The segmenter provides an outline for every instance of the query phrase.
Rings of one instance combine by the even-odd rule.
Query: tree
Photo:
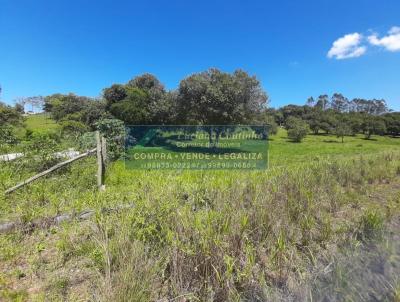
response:
[[[22,121],[22,117],[21,113],[16,110],[16,109],[1,102],[0,103],[0,126],[15,125],[19,124]]]
[[[71,120],[83,123],[88,126],[94,129],[95,122],[106,115],[105,109],[106,105],[104,101],[76,95],[72,94],[65,95],[59,94],[54,94],[45,98],[44,106],[43,107],[45,111],[50,113],[53,119],[57,121],[62,121]]]
[[[320,95],[317,100],[317,102],[315,106],[323,110],[327,110],[329,107],[329,99],[328,95],[324,94],[326,95]]]
[[[290,116],[286,119],[285,126],[286,130],[287,130],[291,129],[295,127],[296,123],[298,123],[301,119],[295,116]]]
[[[380,115],[389,112],[389,110],[387,106],[386,101],[382,99],[380,100],[375,99],[371,100],[369,100],[358,98],[356,98],[351,101],[349,105],[350,109],[350,111],[356,112],[365,113],[373,115]]]
[[[344,120],[340,120],[336,125],[334,129],[334,133],[338,138],[342,138],[341,139],[342,144],[344,141],[344,136],[352,135],[352,130],[348,123],[347,124]]]
[[[166,125],[171,124],[175,124],[178,116],[177,97],[177,92],[173,91],[171,92],[167,92],[161,95],[160,99],[155,102],[150,102],[150,110],[152,113],[152,120],[154,124]]]
[[[284,118],[285,125],[287,120],[287,119],[291,117],[303,118],[305,115],[305,113],[309,111],[314,109],[308,106],[301,106],[290,104],[280,108],[280,110]]]
[[[10,145],[14,144],[18,142],[18,140],[14,132],[15,132],[12,126],[19,125],[22,121],[22,117],[21,113],[16,110],[17,109],[0,102],[0,147],[4,145]]]
[[[140,89],[131,87],[127,89],[127,97],[121,101],[115,103],[110,107],[110,111],[114,117],[123,121],[129,125],[142,125],[151,124],[152,119],[151,118],[152,113],[150,110],[150,105],[148,101],[148,97],[147,93]]]
[[[313,107],[311,111],[304,116],[304,117],[313,133],[317,135],[321,129],[322,130],[324,127],[324,123],[323,125],[325,115],[326,115],[324,111],[320,110],[322,109],[318,107]]]
[[[380,115],[389,112],[389,110],[387,106],[386,101],[382,99],[380,100],[374,99],[373,101],[372,99],[373,105],[373,114],[378,115]]]
[[[349,107],[349,103],[348,99],[341,94],[339,93],[334,93],[331,99],[331,108],[336,111],[339,112],[347,112]]]
[[[257,120],[255,120],[255,124],[258,125],[266,125],[268,130],[268,135],[276,135],[278,131],[278,126],[273,115],[266,111],[267,112],[263,112]]]
[[[310,107],[314,107],[316,103],[315,99],[311,96],[311,97],[308,98],[307,101],[306,105]]]
[[[62,95],[64,94],[53,94],[45,98],[44,111],[51,113],[52,118],[58,121],[64,118],[69,115],[81,112],[85,106],[85,102],[88,98],[84,97],[80,97],[74,94]]]
[[[303,120],[298,118],[292,117],[290,119],[287,124],[288,132],[288,136],[292,141],[296,142],[300,142],[305,138],[309,131],[310,130],[308,124]]]
[[[106,102],[106,109],[109,110],[112,105],[117,102],[121,101],[127,97],[127,94],[126,89],[124,85],[117,84],[113,84],[112,86],[103,90],[103,97],[105,98]]]
[[[320,126],[321,130],[328,134],[333,132],[335,126],[337,123],[337,112],[336,112],[332,109],[328,109],[324,111],[319,118],[321,122]]]
[[[386,125],[387,131],[387,133],[393,136],[400,136],[400,112],[395,112],[393,113],[389,113],[385,115],[384,116],[384,120]]]
[[[175,120],[177,111],[176,104],[176,93],[172,92],[167,92],[159,80],[153,75],[147,73],[131,79],[126,85],[115,84],[110,87],[103,90],[103,95],[106,101],[106,109],[110,111],[116,118],[120,119],[129,124],[172,124]]]
[[[383,135],[386,131],[386,127],[385,123],[383,119],[379,117],[369,115],[365,115],[364,120],[362,124],[362,129],[367,139],[370,139],[373,134],[378,135]]]
[[[129,87],[133,87],[141,89],[148,92],[153,90],[156,93],[160,94],[165,93],[165,89],[163,84],[153,75],[148,73],[146,73],[132,79],[128,82],[126,86]]]
[[[97,121],[103,118],[110,117],[112,116],[106,112],[106,104],[104,100],[89,99],[85,101],[85,105],[82,110],[81,113],[81,118],[79,121],[90,127],[93,130],[95,130],[95,125]]]
[[[254,76],[250,76],[245,72],[241,70],[237,70],[232,74],[222,72],[216,69],[211,69],[200,73],[192,75],[181,81],[178,92],[178,107],[180,111],[179,117],[182,122],[209,125],[223,125],[249,122],[256,117],[267,104],[268,98],[266,94],[261,87],[260,83]]]
[[[274,115],[275,120],[278,125],[281,126],[283,125],[284,121],[284,117],[282,112],[278,110],[276,110],[273,115]]]
[[[172,124],[175,120],[177,108],[176,107],[177,94],[174,92],[166,92],[164,85],[153,75],[148,73],[144,74],[136,77],[129,81],[126,85],[128,87],[138,88],[146,93],[148,106],[151,115],[150,119],[152,124]]]

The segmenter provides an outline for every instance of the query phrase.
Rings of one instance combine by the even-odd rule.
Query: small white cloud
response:
[[[396,52],[396,51],[400,51],[400,27],[393,26],[388,32],[388,35],[385,36],[379,39],[377,34],[370,35],[368,38],[369,43],[376,46],[380,46],[383,47],[389,51]]]
[[[353,33],[352,34],[348,34],[338,39],[334,42],[332,47],[327,54],[328,58],[335,58],[339,60],[342,59],[353,58],[362,56],[366,52],[367,48],[360,45],[362,41],[363,37],[360,33]]]

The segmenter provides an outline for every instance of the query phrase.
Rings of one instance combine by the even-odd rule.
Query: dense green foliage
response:
[[[181,121],[188,123],[215,125],[251,123],[266,105],[268,99],[259,82],[255,77],[251,77],[243,71],[238,70],[231,74],[221,72],[215,69],[210,69],[208,71],[192,75],[181,81],[178,91],[178,105]]]
[[[12,128],[10,127],[8,127],[4,126],[0,127],[0,146],[5,145],[15,145],[18,141],[18,139],[14,133]]]
[[[18,107],[14,108],[5,104],[0,101],[0,150],[4,148],[4,147],[8,145],[12,145],[16,144],[19,140],[15,132],[14,127],[22,125],[22,115]]]
[[[144,74],[134,78],[124,85],[115,84],[108,88],[104,89],[103,94],[106,101],[106,106],[115,117],[122,120],[127,124],[132,125],[161,124],[172,124],[175,120],[176,108],[175,110],[176,100],[174,93],[166,91],[164,87],[157,78],[149,74]]]
[[[344,140],[345,136],[363,134],[368,140],[373,135],[383,135],[400,136],[400,115],[396,113],[391,113],[384,100],[368,100],[356,98],[351,101],[338,92],[331,96],[322,95],[315,99],[311,97],[304,106],[288,105],[278,109],[267,108],[268,98],[259,81],[253,76],[249,76],[246,72],[239,70],[232,73],[224,73],[214,68],[209,70],[191,75],[181,81],[176,91],[168,91],[156,77],[150,74],[143,74],[132,79],[125,84],[115,84],[103,90],[103,98],[99,100],[78,96],[71,94],[67,95],[55,94],[45,98],[44,108],[54,119],[63,123],[66,132],[74,130],[79,135],[87,127],[94,130],[96,122],[103,118],[116,118],[129,125],[220,124],[269,124],[270,134],[276,133],[278,125],[288,127],[291,118],[297,118],[307,122],[309,130],[301,122],[297,124],[302,126],[288,132],[294,140],[299,141],[310,131],[316,134],[324,133],[336,135]],[[75,122],[69,123],[70,119]]]
[[[309,127],[307,123],[303,120],[292,116],[286,120],[286,126],[288,133],[288,137],[295,142],[301,142],[307,135],[309,131]]]
[[[21,122],[22,121],[22,117],[21,112],[17,109],[19,108],[14,108],[5,104],[1,102],[0,103],[0,126],[9,125],[15,125]]]
[[[124,152],[125,127],[122,121],[117,119],[102,119],[96,123],[96,129],[100,131],[100,132],[107,140],[107,151],[110,158],[114,160],[119,158]]]
[[[274,118],[278,124],[288,126],[292,117],[299,118],[307,122],[311,130],[315,134],[319,134],[323,132],[327,134],[334,134],[340,137],[354,135],[358,133],[363,134],[369,139],[373,135],[383,135],[400,136],[400,117],[398,113],[391,113],[384,100],[369,100],[355,99],[350,101],[340,94],[334,94],[331,99],[326,95],[320,96],[316,102],[312,97],[307,101],[307,105],[302,106],[294,105],[288,105],[278,109],[267,109],[266,113]]]
[[[93,99],[86,97],[77,96],[73,94],[64,95],[60,94],[55,94],[45,98],[44,111],[51,113],[52,118],[58,121],[62,121],[71,120],[82,123],[88,126],[93,128],[96,121],[105,115],[105,105],[103,101]]]

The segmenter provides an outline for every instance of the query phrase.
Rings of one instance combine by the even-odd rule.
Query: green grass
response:
[[[24,118],[23,124],[17,126],[13,126],[14,133],[19,140],[24,140],[28,130],[38,133],[46,133],[58,131],[61,129],[60,125],[50,118],[48,114],[44,113],[38,113],[40,114],[29,115]],[[0,153],[3,153],[3,150],[0,150]],[[18,149],[17,145],[14,149]],[[10,149],[4,147],[2,149]],[[13,150],[8,151],[11,153]]]
[[[260,171],[147,171],[125,170],[122,161],[109,166],[106,180],[107,190],[103,193],[97,193],[95,179],[95,158],[90,158],[44,180],[39,181],[6,198],[0,196],[1,220],[14,219],[29,221],[66,212],[80,211],[89,208],[98,210],[93,221],[65,223],[60,227],[18,235],[0,235],[0,260],[23,272],[6,275],[11,279],[25,274],[34,280],[41,275],[41,289],[59,298],[60,293],[67,299],[81,290],[71,287],[78,282],[74,278],[86,279],[75,274],[65,274],[66,269],[83,262],[99,297],[115,301],[155,301],[158,295],[172,299],[182,294],[193,301],[203,301],[207,298],[216,301],[237,301],[249,294],[269,297],[264,291],[293,284],[291,290],[302,290],[302,283],[312,276],[309,267],[313,265],[321,253],[326,253],[351,240],[357,240],[359,231],[380,229],[381,223],[373,214],[378,208],[384,214],[387,204],[371,200],[368,193],[372,184],[396,182],[400,156],[399,152],[383,152],[345,160],[311,162],[305,165],[293,166],[289,169],[271,168],[268,172]],[[101,210],[122,204],[135,204],[133,209],[115,214],[110,214]],[[5,295],[12,296],[14,292],[7,282]],[[23,292],[24,286],[15,289],[15,294]],[[53,280],[70,280],[59,284]],[[9,174],[15,170],[9,165]]]
[[[124,301],[147,301],[185,298],[189,301],[243,301],[261,299],[270,300],[283,289],[307,299],[307,282],[315,277],[312,268],[318,268],[318,260],[335,252],[349,242],[360,243],[375,232],[381,232],[386,222],[400,214],[400,197],[394,188],[400,185],[400,139],[381,137],[365,140],[361,136],[346,137],[343,144],[334,136],[310,135],[301,143],[293,143],[287,140],[285,131],[281,129],[277,135],[270,138],[270,169],[265,171],[163,171],[127,170],[121,161],[111,164],[106,172],[106,192],[98,192],[96,186],[96,161],[94,157],[84,159],[46,178],[33,183],[9,196],[0,195],[0,221],[16,220],[28,222],[62,213],[79,212],[86,209],[96,209],[96,215],[92,220],[67,222],[58,227],[47,228],[0,236],[0,299],[34,300],[45,295],[47,300],[90,300],[95,295],[97,300]],[[33,174],[17,163],[0,163],[0,190],[5,189]],[[49,129],[40,117],[31,116],[30,126],[39,131]],[[112,213],[103,210],[127,204],[134,204],[133,209]],[[371,193],[382,189],[382,197],[376,198]],[[38,290],[31,293],[26,290],[35,286]]]
[[[288,139],[286,130],[279,128],[278,134],[270,137],[269,144],[269,167],[281,167],[297,165],[325,159],[343,159],[343,160],[355,157],[377,154],[383,151],[395,151],[400,149],[400,138],[394,138],[386,136],[374,136],[368,140],[362,135],[348,136],[344,138],[344,143],[341,142],[341,138],[331,135],[324,134],[316,135],[310,134],[300,143],[293,142]],[[135,148],[130,150],[140,150],[140,152],[152,152],[175,153],[168,148],[158,147],[144,147],[143,150]],[[258,152],[262,146],[256,145],[246,145],[242,148],[249,152]],[[145,161],[139,161],[139,163],[126,161],[132,167],[141,164]],[[196,148],[192,148],[192,152],[196,152]]]
[[[30,115],[26,117],[25,124],[27,129],[37,132],[45,132],[57,130],[61,127],[52,119],[45,113],[39,113],[41,114]]]
[[[279,129],[278,134],[271,137],[269,144],[270,167],[284,166],[291,164],[300,164],[323,159],[343,159],[365,155],[377,154],[383,151],[393,151],[400,150],[400,138],[393,138],[386,136],[373,136],[370,140],[366,140],[363,135],[350,136],[344,138],[344,143],[341,143],[341,139],[331,135],[309,135],[300,143],[291,142],[287,137],[286,129]]]

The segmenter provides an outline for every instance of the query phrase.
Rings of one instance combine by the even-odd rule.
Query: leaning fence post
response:
[[[97,153],[97,184],[100,191],[101,191],[105,190],[104,181],[104,168],[102,156],[102,144],[101,140],[100,133],[99,131],[96,131]]]
[[[107,151],[106,138],[103,136],[101,136],[101,148],[103,164],[104,172],[108,162]]]

